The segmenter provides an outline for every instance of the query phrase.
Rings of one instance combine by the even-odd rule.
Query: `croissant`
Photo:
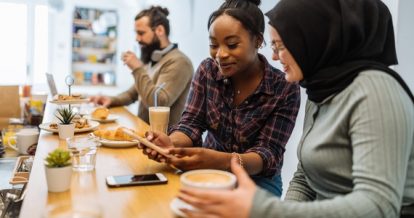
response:
[[[109,110],[107,108],[101,107],[96,109],[91,113],[93,114],[91,114],[93,118],[98,119],[104,120],[107,119],[107,118],[109,114]]]
[[[129,141],[133,140],[133,138],[123,132],[121,128],[117,128],[116,130],[98,130],[94,131],[94,135],[101,138],[109,140],[118,141]]]

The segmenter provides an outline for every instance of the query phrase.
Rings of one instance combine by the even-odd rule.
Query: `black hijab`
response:
[[[299,84],[306,89],[310,101],[320,102],[332,94],[339,93],[347,87],[361,71],[369,69],[376,69],[387,73],[394,77],[406,91],[414,102],[413,94],[400,76],[388,66],[397,64],[393,26],[391,15],[387,7],[379,0],[281,0],[273,9],[266,13],[269,19],[269,24],[277,30],[287,48],[291,53],[302,70],[304,78]]]

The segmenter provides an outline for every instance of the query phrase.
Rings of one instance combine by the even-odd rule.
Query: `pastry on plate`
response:
[[[90,126],[88,120],[84,118],[80,118],[72,122],[76,123],[75,124],[75,128],[81,129],[84,128],[89,128]]]
[[[54,129],[58,129],[58,124],[56,123],[50,123],[49,126],[49,128]]]
[[[133,140],[133,138],[123,132],[121,127],[120,127],[115,130],[97,130],[93,132],[95,136],[105,139],[115,141],[129,141]]]
[[[73,100],[77,100],[82,99],[82,95],[80,94],[76,94],[68,95],[58,94],[53,97],[54,100],[61,101]]]
[[[107,108],[103,107],[98,107],[100,108],[97,108],[93,111],[91,115],[93,119],[103,120],[107,119],[107,118],[109,114],[109,110]]]

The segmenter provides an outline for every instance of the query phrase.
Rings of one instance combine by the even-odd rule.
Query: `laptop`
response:
[[[55,83],[53,75],[49,73],[46,73],[47,82],[49,87],[50,93],[52,97],[58,94],[56,87],[56,83]]]

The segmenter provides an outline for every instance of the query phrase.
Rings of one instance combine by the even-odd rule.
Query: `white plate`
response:
[[[86,99],[79,99],[63,100],[54,100],[48,101],[51,103],[60,105],[73,104],[80,104],[89,102],[89,99],[85,98]]]
[[[104,139],[102,139],[98,138],[98,141],[103,145],[101,146],[116,148],[123,148],[135,146],[139,143],[136,141],[115,141]]]
[[[89,120],[88,122],[90,126],[89,128],[84,128],[78,129],[80,128],[75,128],[75,133],[78,133],[90,131],[95,129],[100,125],[99,122]],[[55,133],[58,133],[58,129],[53,129],[49,127],[50,123],[43,123],[39,125],[39,128],[43,130]]]
[[[186,217],[186,215],[179,209],[185,208],[190,210],[194,210],[194,207],[191,206],[177,198],[175,198],[171,201],[170,206],[170,207],[174,214],[180,217]]]
[[[89,119],[100,122],[100,123],[104,123],[115,122],[118,118],[119,116],[111,114],[109,114],[107,118],[108,119],[97,119],[90,116],[88,116]]]

